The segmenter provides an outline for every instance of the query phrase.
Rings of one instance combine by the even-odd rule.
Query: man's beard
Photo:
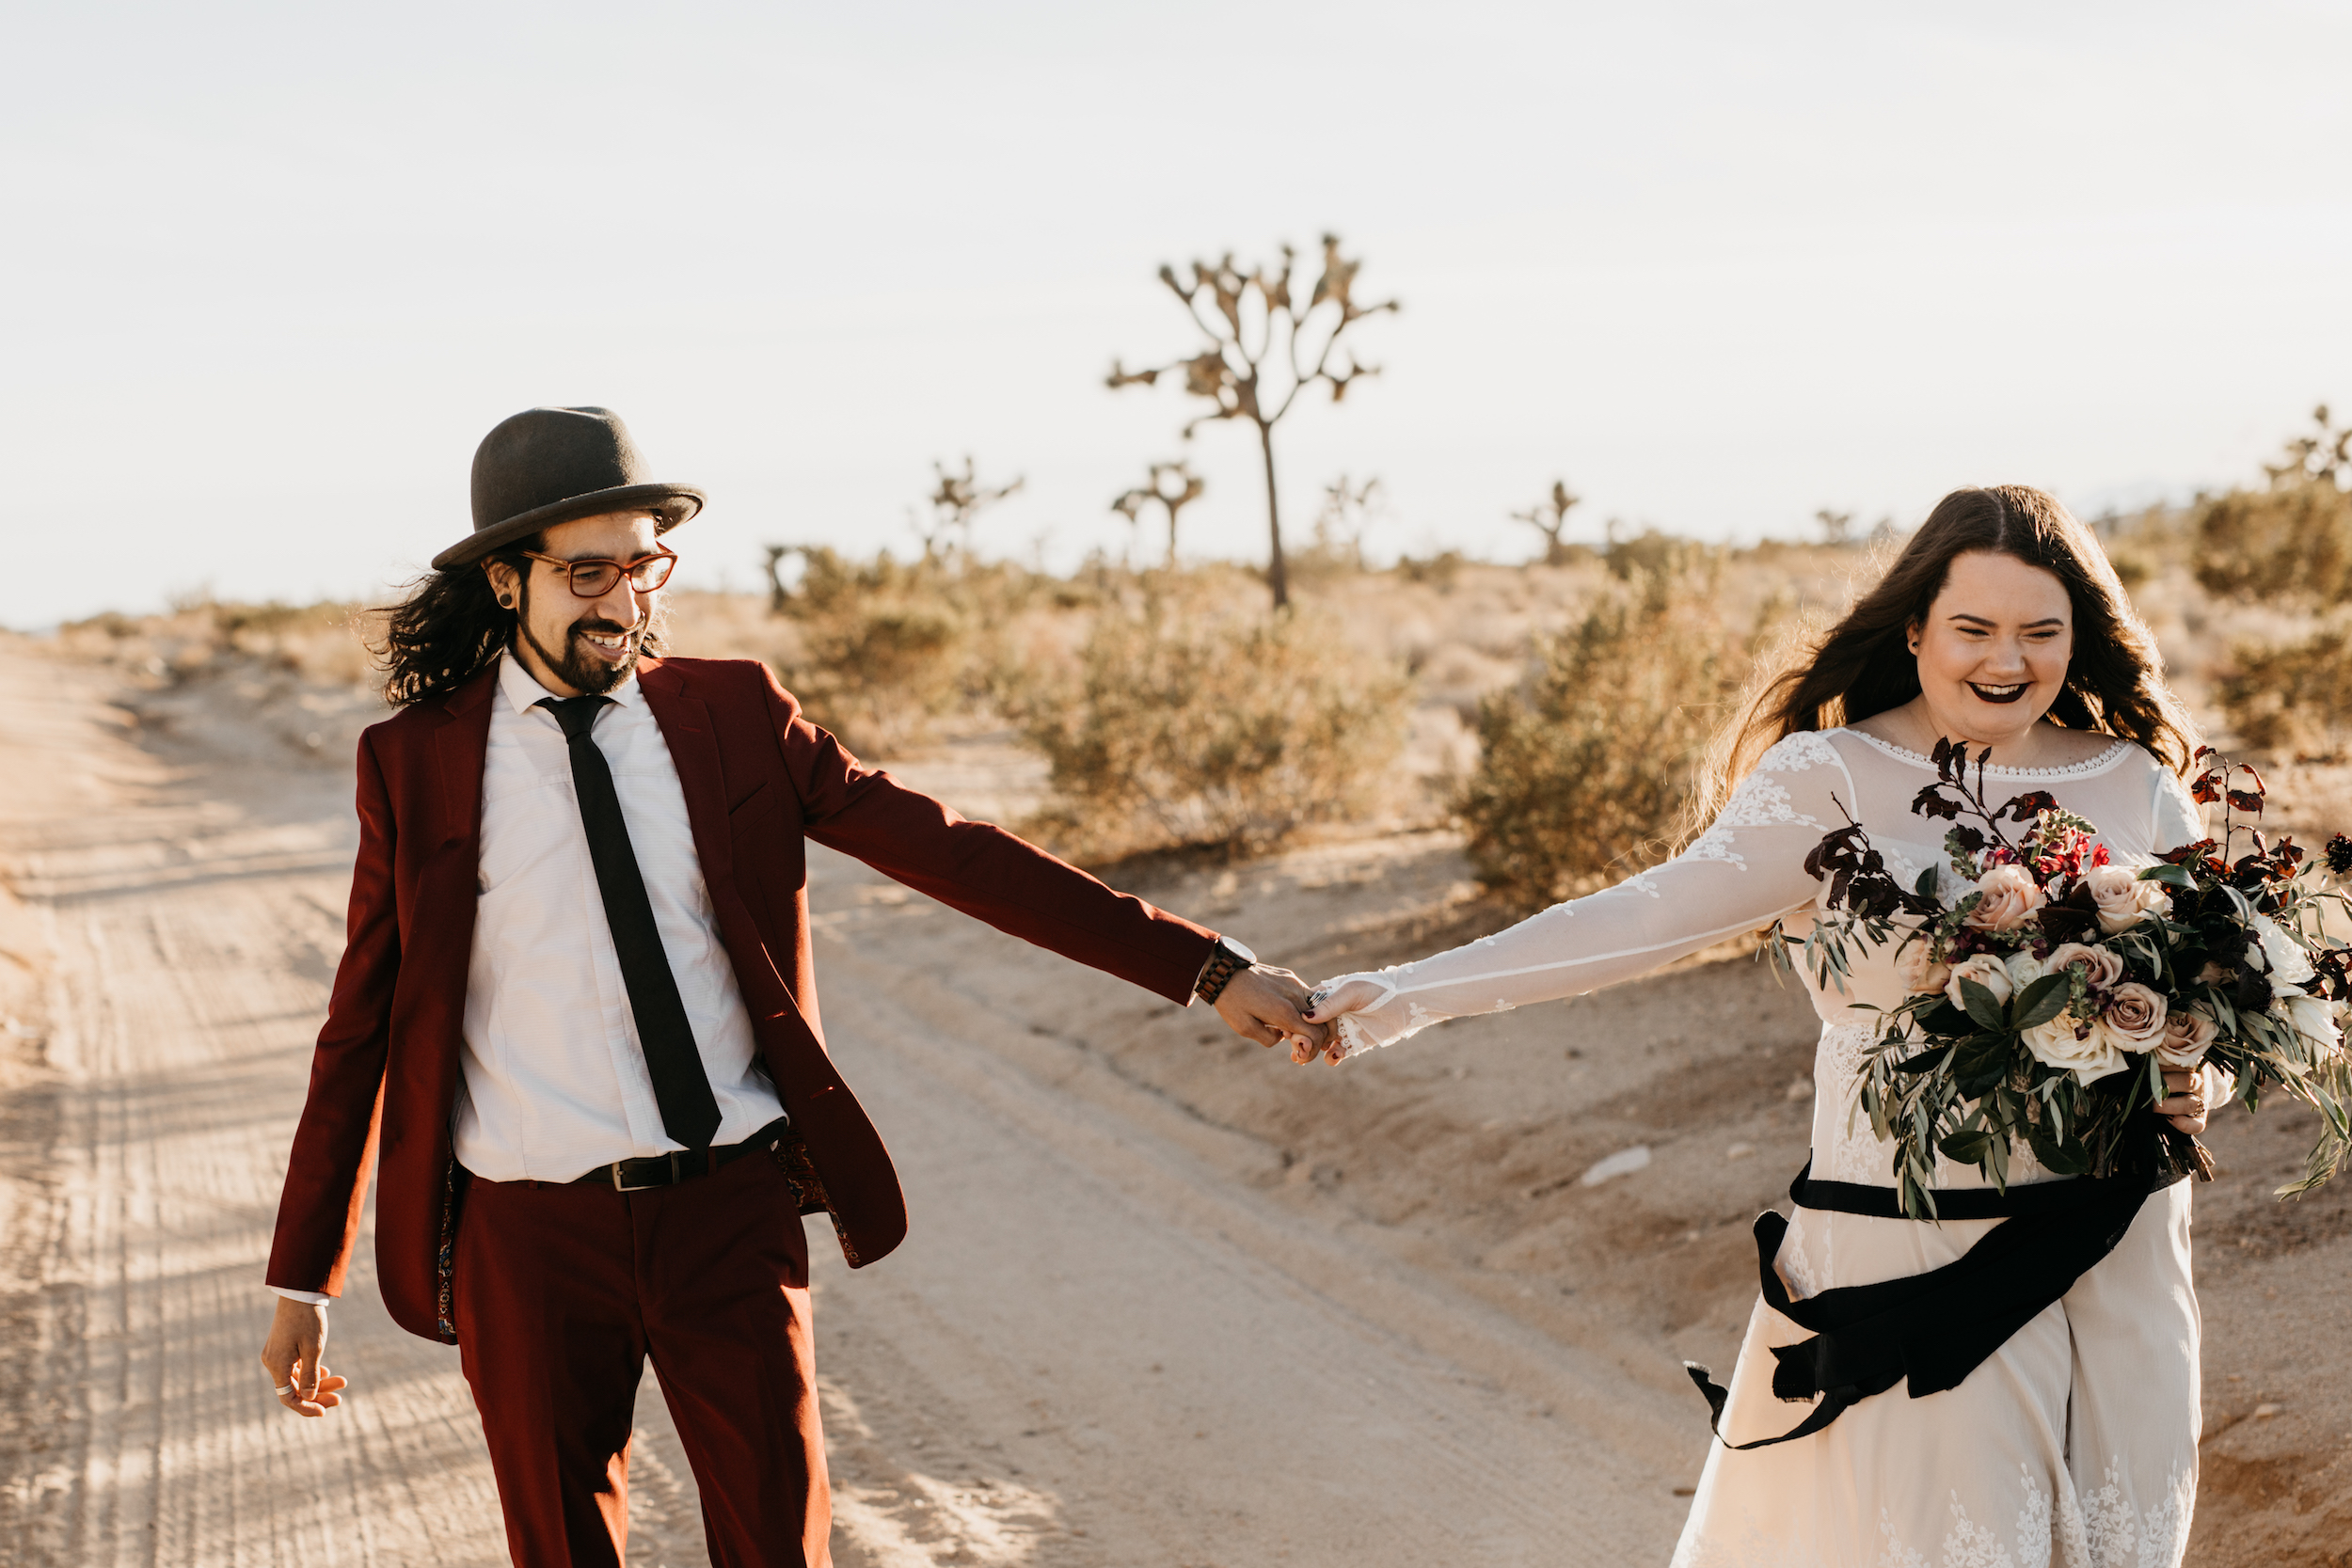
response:
[[[564,645],[560,654],[545,645],[531,629],[527,587],[522,596],[522,611],[517,621],[518,630],[560,681],[583,694],[596,695],[607,693],[628,679],[636,670],[642,639],[634,635],[651,620],[640,623],[640,627],[624,626],[602,618],[575,623],[566,629]],[[621,660],[610,662],[586,650],[584,634],[592,632],[604,635],[621,635],[630,639]]]

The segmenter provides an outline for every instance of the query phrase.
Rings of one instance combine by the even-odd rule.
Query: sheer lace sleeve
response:
[[[1838,806],[1854,807],[1853,783],[1836,748],[1820,733],[1799,733],[1777,742],[1736,790],[1718,818],[1676,859],[1601,892],[1549,909],[1508,929],[1430,958],[1373,973],[1338,976],[1325,990],[1359,978],[1384,988],[1375,1005],[1342,1018],[1339,1028],[1349,1055],[1408,1037],[1433,1022],[1580,994],[1635,975],[1731,936],[1759,927],[1811,902],[1819,885],[1802,864],[1826,831],[1847,820]]]
[[[2183,781],[2171,768],[2159,765],[2155,770],[2153,815],[2151,841],[2154,852],[2159,855],[2205,837],[2204,808],[2195,801]]]

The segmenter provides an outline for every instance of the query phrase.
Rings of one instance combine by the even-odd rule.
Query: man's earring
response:
[[[512,598],[508,595],[501,595],[499,603],[501,608],[512,609]]]

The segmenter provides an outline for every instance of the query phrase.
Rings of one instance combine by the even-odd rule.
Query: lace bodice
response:
[[[1930,865],[1961,889],[1941,844],[1947,824],[1913,815],[1912,800],[1936,776],[1930,759],[1851,729],[1792,735],[1774,745],[1736,790],[1717,819],[1673,860],[1598,893],[1554,906],[1503,931],[1419,961],[1331,980],[1370,979],[1387,991],[1377,1004],[1340,1020],[1349,1055],[1399,1040],[1448,1017],[1494,1012],[1587,992],[1780,919],[1796,934],[1808,929],[1821,888],[1803,863],[1825,832],[1852,815],[1906,884]],[[2177,777],[2135,743],[2120,740],[2085,762],[2054,769],[1987,768],[1986,794],[1995,801],[2030,788],[2045,789],[2100,829],[2099,837],[2119,860],[2145,860],[2202,835],[2201,813]],[[1857,1053],[1868,1035],[1854,1028],[1853,1002],[1891,1007],[1903,998],[1891,950],[1856,945],[1846,991],[1820,990],[1808,974],[1803,980],[1826,1027],[1823,1058]],[[1845,1180],[1882,1180],[1876,1160],[1871,1173],[1840,1173]]]

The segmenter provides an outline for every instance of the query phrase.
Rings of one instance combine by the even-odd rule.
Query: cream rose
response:
[[[2016,928],[2046,903],[2046,895],[2024,866],[2012,863],[1991,867],[1979,884],[1979,898],[1963,922],[1979,929],[2006,932]]]
[[[2174,1069],[2191,1069],[2201,1065],[2217,1034],[2217,1026],[2212,1018],[2193,1007],[2169,1011],[2165,1020],[2163,1038],[2156,1045],[2156,1055],[2163,1066]]]
[[[2102,930],[2110,933],[2121,931],[2151,914],[2169,914],[2171,906],[2169,894],[2161,883],[2139,879],[2136,868],[2116,864],[2091,867],[2083,878],[2096,908]]]
[[[2334,1053],[2342,1044],[2342,1033],[2333,1006],[2322,998],[2294,993],[2282,998],[2288,1022],[2323,1055]]]
[[[2022,1037],[2032,1056],[2046,1065],[2072,1072],[2083,1086],[2127,1068],[2130,1062],[2117,1046],[2109,1030],[2097,1024],[2080,1024],[2064,1013],[2057,1018],[2024,1031]]]
[[[2026,949],[2022,949],[2010,955],[2005,960],[2005,967],[2013,987],[2020,991],[2049,972],[2048,965]]]
[[[2315,973],[2303,949],[2287,932],[2267,917],[2256,915],[2253,925],[2266,966],[2274,981],[2298,987],[2312,978]]]
[[[1977,954],[1965,959],[1952,971],[1944,991],[1952,1005],[1964,1010],[1966,1006],[1962,989],[1963,981],[1973,981],[1990,992],[1997,1004],[2005,1006],[2015,990],[2009,973],[2000,957],[1990,954]]]
[[[1933,958],[1931,943],[1924,940],[1912,940],[1901,946],[1897,960],[1897,970],[1899,980],[1908,993],[1923,994],[1945,990],[1952,972],[1949,966]]]
[[[2067,942],[2055,947],[2046,959],[2046,973],[2060,973],[2078,963],[2087,966],[2089,985],[2095,990],[2106,990],[2122,982],[2124,973],[2123,958],[2113,950],[2076,942]]]
[[[2120,1049],[2140,1055],[2155,1048],[2164,1037],[2168,1006],[2166,998],[2143,983],[2130,981],[2115,986],[2108,994],[2107,1005],[2101,1022]]]

